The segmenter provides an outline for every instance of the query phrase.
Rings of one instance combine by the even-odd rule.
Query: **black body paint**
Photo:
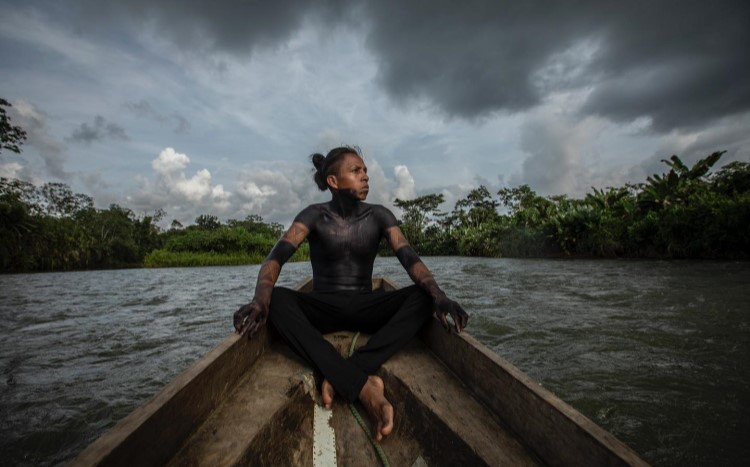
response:
[[[385,230],[398,224],[391,212],[382,206],[359,202],[345,202],[337,196],[331,202],[311,205],[300,213],[295,220],[310,229],[307,238],[309,242],[314,281],[314,291],[336,291],[340,290],[361,291],[371,291],[372,269],[380,241],[385,235]]]

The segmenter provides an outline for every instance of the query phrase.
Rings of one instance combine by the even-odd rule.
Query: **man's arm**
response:
[[[268,316],[272,291],[278,279],[282,267],[294,253],[307,236],[310,230],[302,223],[295,221],[279,240],[265,259],[260,269],[256,284],[254,297],[250,303],[242,307],[234,313],[234,326],[237,332],[241,335],[249,334],[251,336],[265,324]]]
[[[446,330],[450,330],[450,326],[446,318],[446,314],[450,314],[454,322],[455,330],[460,333],[465,327],[468,321],[468,315],[458,303],[446,297],[445,293],[440,289],[432,274],[408,242],[398,226],[393,226],[386,229],[386,236],[392,249],[412,280],[432,297],[435,307],[435,312]]]

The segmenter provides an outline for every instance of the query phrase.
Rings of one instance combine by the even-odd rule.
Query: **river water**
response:
[[[633,448],[654,465],[748,465],[750,445],[750,263],[599,260],[531,260],[463,258],[425,258],[444,290],[471,314],[468,332]],[[232,311],[249,300],[258,266],[236,267],[120,270],[0,276],[0,465],[53,465],[65,462],[231,333]],[[377,259],[375,274],[391,276],[402,285],[410,282],[394,258]],[[290,286],[311,273],[309,263],[286,264],[279,283]]]

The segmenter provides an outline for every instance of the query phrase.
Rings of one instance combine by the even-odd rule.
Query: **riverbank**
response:
[[[162,249],[149,252],[144,259],[143,263],[143,267],[147,268],[170,267],[192,267],[215,266],[230,266],[253,265],[261,264],[267,255],[255,252],[237,252],[219,253],[211,251],[207,252],[175,252]],[[306,249],[300,249],[290,258],[290,262],[304,261],[309,260],[309,251]]]

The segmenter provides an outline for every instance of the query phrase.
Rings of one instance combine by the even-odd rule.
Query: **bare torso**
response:
[[[396,225],[396,220],[392,213],[382,206],[358,202],[350,210],[345,217],[333,202],[310,205],[298,215],[295,221],[303,224],[309,231],[307,238],[309,242],[314,285],[314,291],[370,291],[373,266],[380,242],[384,238],[387,229]]]

